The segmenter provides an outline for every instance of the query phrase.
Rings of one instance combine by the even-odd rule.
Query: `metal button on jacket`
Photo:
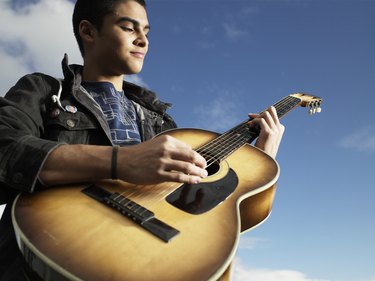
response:
[[[60,114],[60,109],[56,108],[54,109],[50,112],[50,117],[53,118],[57,118]]]
[[[76,124],[76,122],[70,119],[69,118],[66,122],[66,123],[70,128],[74,128]]]

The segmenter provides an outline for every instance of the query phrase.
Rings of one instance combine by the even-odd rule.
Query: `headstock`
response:
[[[309,114],[311,114],[320,113],[321,111],[322,98],[313,96],[305,93],[294,93],[289,96],[291,96],[297,98],[300,100],[300,106],[305,107],[309,107]]]

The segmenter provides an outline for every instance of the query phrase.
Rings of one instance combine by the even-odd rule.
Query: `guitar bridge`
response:
[[[179,234],[179,231],[159,220],[155,217],[154,213],[143,207],[135,202],[116,192],[112,193],[108,191],[103,188],[93,184],[83,189],[82,192],[85,194],[101,203],[106,205],[117,211],[132,220],[139,225],[157,237],[166,242],[168,242],[174,237]]]

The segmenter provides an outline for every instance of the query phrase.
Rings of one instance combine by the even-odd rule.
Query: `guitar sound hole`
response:
[[[207,173],[208,171],[208,176],[214,175],[215,174],[219,171],[220,167],[220,163],[219,162],[215,162],[211,164],[210,163],[208,167],[206,167]]]

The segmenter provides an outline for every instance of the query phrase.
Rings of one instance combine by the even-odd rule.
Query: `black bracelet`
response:
[[[118,179],[117,178],[117,159],[119,146],[113,146],[112,150],[111,167],[111,178],[114,180]]]

